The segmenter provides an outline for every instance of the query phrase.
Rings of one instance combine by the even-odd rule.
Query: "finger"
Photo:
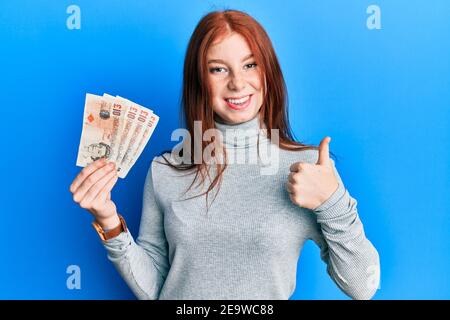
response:
[[[304,164],[301,162],[295,162],[297,163],[293,163],[290,167],[290,171],[293,172],[297,172],[301,171],[302,167]]]
[[[80,203],[83,207],[90,204],[97,196],[104,187],[109,181],[112,177],[113,178],[117,171],[113,170],[105,175],[104,176],[94,184],[92,186],[85,195]]]
[[[115,185],[118,179],[118,177],[117,172],[106,184],[97,196],[97,201],[99,201],[101,203],[105,202],[106,200],[110,200],[111,198],[111,191]]]
[[[85,195],[92,186],[93,185],[108,173],[112,171],[115,171],[114,167],[114,163],[108,163],[110,164],[104,166],[99,169],[98,169],[85,179],[74,194],[73,199],[76,202],[80,202],[85,196]]]
[[[106,165],[106,159],[102,157],[102,158],[98,159],[82,169],[81,171],[74,180],[70,186],[70,192],[74,193],[86,178],[90,175],[96,170]]]
[[[288,192],[288,193],[292,194],[294,191],[293,185],[289,182],[287,182],[286,185],[286,189]]]
[[[294,195],[290,193],[289,196],[290,199],[292,203],[297,204],[297,201]]]
[[[331,140],[331,138],[327,136],[321,142],[319,146],[319,152],[317,164],[320,165],[324,165],[329,163],[329,143]]]
[[[294,176],[295,173],[291,172],[288,176],[288,181],[293,184],[296,182]]]

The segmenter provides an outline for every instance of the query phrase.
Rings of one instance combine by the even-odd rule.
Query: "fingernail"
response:
[[[111,162],[107,165],[111,168],[114,168],[115,167],[115,163],[113,162]]]

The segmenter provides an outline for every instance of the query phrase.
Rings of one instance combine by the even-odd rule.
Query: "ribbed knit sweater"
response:
[[[378,288],[379,257],[375,248],[366,237],[357,209],[357,201],[350,195],[336,169],[335,162],[331,159],[339,185],[336,191],[318,207],[312,210],[303,208],[291,202],[286,187],[290,165],[298,161],[316,163],[318,158],[318,150],[288,151],[275,147],[278,154],[275,168],[273,159],[271,174],[261,172],[268,164],[251,162],[251,156],[246,163],[230,163],[223,174],[220,190],[212,203],[216,190],[209,194],[210,207],[207,214],[205,196],[183,200],[206,191],[210,180],[206,180],[203,186],[194,185],[188,193],[183,194],[192,183],[194,175],[178,171],[164,164],[164,159],[160,156],[155,157],[149,167],[144,186],[142,213],[139,234],[135,241],[129,230],[112,239],[103,242],[109,258],[138,299],[289,299],[295,289],[298,258],[306,241],[312,240],[319,246],[321,259],[327,264],[327,272],[341,290],[353,299],[370,299]],[[259,130],[259,116],[248,121],[233,125],[215,121],[216,128],[222,131],[227,152],[236,156],[253,154],[259,142],[259,149],[275,146]],[[240,133],[239,129],[246,129],[246,135],[227,135],[230,131]],[[171,159],[169,152],[166,157]]]

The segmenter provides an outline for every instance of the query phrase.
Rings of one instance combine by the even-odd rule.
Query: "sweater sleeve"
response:
[[[339,183],[337,190],[324,202],[318,207],[312,210],[316,214],[317,220],[317,228],[312,238],[320,248],[321,259],[327,264],[327,272],[338,286],[345,293],[353,299],[371,299],[375,293],[379,285],[380,267],[379,256],[377,251],[370,241],[366,238],[362,223],[359,217],[357,209],[357,201],[351,197],[336,169],[334,161],[330,159],[333,165],[334,171]]]
[[[142,213],[140,225],[139,236],[135,242],[129,230],[120,234],[116,237],[102,242],[107,251],[108,258],[113,264],[138,299],[143,300],[153,300],[158,299],[169,269],[168,254],[168,247],[163,224],[163,212],[160,207],[154,191],[152,168],[155,162],[153,161],[147,174],[144,187]]]

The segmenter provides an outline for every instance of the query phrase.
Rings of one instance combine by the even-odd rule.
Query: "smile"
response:
[[[241,110],[245,108],[250,104],[252,95],[248,95],[246,96],[235,99],[236,98],[226,98],[224,99],[229,107],[235,110]]]

